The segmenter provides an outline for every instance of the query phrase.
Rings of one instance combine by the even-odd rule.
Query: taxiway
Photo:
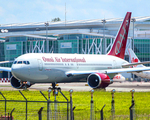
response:
[[[138,92],[146,92],[150,91],[150,82],[123,82],[121,83],[118,82],[114,83],[110,85],[106,88],[106,91],[112,91],[110,90],[115,89],[116,91],[123,92],[129,92],[133,89]],[[92,88],[88,86],[87,87],[87,83],[59,83],[59,86],[57,86],[61,88],[61,90],[66,91],[70,91],[68,90],[73,89],[75,91],[90,91]],[[43,91],[48,90],[48,89],[50,86],[50,84],[46,83],[48,84],[35,84],[30,87],[29,90],[39,90]],[[10,83],[0,83],[0,90],[18,90],[14,88],[13,88]]]

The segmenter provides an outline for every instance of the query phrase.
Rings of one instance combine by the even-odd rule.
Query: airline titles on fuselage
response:
[[[49,57],[51,58],[42,57],[42,60],[45,62],[80,62],[85,63],[86,61],[84,57],[82,58],[75,58],[77,57],[73,58],[67,58],[59,57],[61,58],[57,57]]]
[[[94,63],[89,62],[88,63],[84,57],[77,57],[71,58],[67,57],[69,58],[63,57],[44,57],[43,55],[42,59],[44,63],[44,65],[45,65],[49,66],[53,68],[53,67],[55,68],[56,66],[63,67],[63,68],[66,67],[75,67],[79,68],[80,66],[80,68],[91,67],[92,70],[92,68],[103,69],[112,69],[113,67],[114,66],[110,63],[105,64],[107,63],[100,63],[92,62]],[[52,69],[47,68],[44,70],[49,71]]]

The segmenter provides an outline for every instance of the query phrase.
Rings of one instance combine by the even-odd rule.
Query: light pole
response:
[[[94,120],[95,119],[94,116],[94,105],[93,96],[94,90],[93,89],[89,92],[91,92],[91,105],[90,116],[90,120]]]
[[[132,17],[131,22],[133,22],[133,37],[132,48],[134,52],[134,22],[136,22],[136,20],[137,19],[133,18]]]
[[[114,120],[115,114],[115,107],[114,94],[116,92],[114,88],[112,91],[111,89],[112,99],[112,103],[111,101],[112,107],[111,108],[112,120]]]
[[[47,47],[46,52],[49,53],[49,41],[47,39],[47,34],[48,30],[47,32],[49,24],[48,22],[45,23],[46,29],[46,39]]]
[[[73,107],[72,96],[73,90],[71,89],[69,90],[70,94],[70,112],[71,118],[70,116],[71,120],[73,120]]]
[[[50,88],[48,91],[48,99],[49,97],[48,101],[48,105],[47,108],[48,106],[47,111],[47,120],[50,120],[51,114],[50,99],[50,95],[52,91]]]
[[[133,22],[133,34],[132,47],[133,52],[134,50],[134,23],[136,20],[137,19],[133,18],[132,17],[131,22]],[[135,75],[133,73],[132,76],[133,80],[135,77]]]
[[[132,99],[131,103],[134,104],[134,96],[135,90],[133,89],[131,91],[130,90]]]
[[[104,48],[103,49],[105,55],[106,53],[106,47],[108,46],[106,46],[105,33],[105,26],[106,20],[104,19],[102,20],[103,26],[103,36],[104,44]]]
[[[79,54],[79,37],[77,36],[76,35],[77,39],[77,54]]]
[[[134,110],[135,106],[134,97],[135,90],[133,89],[129,92],[131,92],[132,101],[131,102],[132,104],[130,108],[129,107],[130,111],[130,120],[136,119],[135,118],[135,108]]]

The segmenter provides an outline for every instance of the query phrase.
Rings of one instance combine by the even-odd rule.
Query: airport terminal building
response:
[[[116,34],[124,18],[114,18],[112,19],[102,19],[88,20],[68,21],[48,22],[34,23],[0,24],[0,61],[14,61],[15,58],[23,54],[28,53],[62,53],[93,54],[106,54],[110,49]],[[128,52],[127,48],[132,48],[141,61],[150,61],[150,17],[136,17],[131,20],[129,33],[128,36],[128,41],[125,56],[126,61],[130,61]],[[7,72],[0,72],[0,78],[11,76]],[[12,63],[4,63],[6,64],[1,64],[1,66],[10,67]],[[122,74],[127,78],[131,78],[131,74]]]

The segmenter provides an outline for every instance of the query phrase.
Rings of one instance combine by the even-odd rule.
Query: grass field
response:
[[[73,92],[73,97],[72,95],[73,103],[73,108],[75,105],[74,116],[75,120],[90,120],[90,108],[91,104],[90,103],[91,97],[91,93],[89,92]],[[96,120],[100,120],[100,111],[102,107],[106,104],[105,108],[104,109],[104,118],[107,120],[111,119],[111,101],[112,99],[111,92],[108,92],[96,90],[93,95],[94,103],[94,116]],[[115,120],[119,120],[121,119],[128,120],[130,115],[129,108],[131,105],[131,93],[129,92],[116,92],[114,96],[115,104]],[[150,103],[149,99],[150,97],[150,93],[148,92],[136,92],[134,93],[135,107],[135,116],[137,120],[141,120],[146,119],[144,120],[150,119]],[[43,120],[45,120],[47,116],[47,103],[41,102],[29,102],[27,103],[28,111],[28,120],[37,120],[38,118],[38,113],[37,115],[38,110],[42,107],[44,107],[42,114],[42,116]],[[15,108],[13,115],[15,120],[25,120],[26,103],[24,102],[7,102],[7,113],[10,113],[13,108]],[[27,99],[29,101],[46,101],[39,91],[21,91]],[[8,100],[25,100],[18,91],[0,91],[6,98]],[[62,119],[62,120],[66,119],[67,104],[65,103],[61,103],[63,104],[57,104],[57,112],[60,114],[57,114],[58,119]],[[5,102],[1,101],[0,102],[0,115],[4,115],[5,113]],[[66,101],[63,96],[59,93],[57,97],[57,101]],[[66,91],[62,91],[69,100],[70,98],[70,93]],[[55,106],[53,103],[49,105],[51,106],[50,110],[53,111]],[[42,92],[48,99],[48,92],[46,91],[42,91]],[[54,101],[54,97],[51,92],[51,101]],[[4,100],[1,94],[0,96],[0,100]],[[51,114],[55,114],[54,112]]]

